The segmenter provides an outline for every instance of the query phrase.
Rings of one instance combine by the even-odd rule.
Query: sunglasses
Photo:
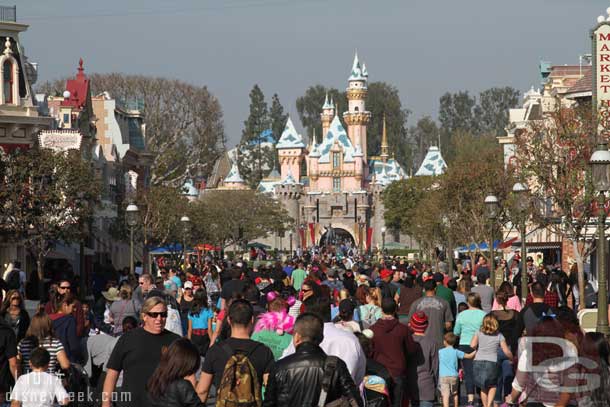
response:
[[[59,286],[61,287],[57,287],[60,289],[71,289],[71,286]]]
[[[304,293],[312,291],[311,289],[302,289],[301,291]]]
[[[163,275],[167,274],[167,272],[162,272],[159,274]]]
[[[166,310],[165,312],[148,312],[145,314],[154,319],[155,319],[159,317],[164,318],[162,319],[167,318],[168,314]]]

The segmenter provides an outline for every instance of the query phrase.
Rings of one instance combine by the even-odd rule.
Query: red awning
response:
[[[518,240],[518,236],[503,242],[497,246],[497,249],[504,249],[512,246],[514,242]]]

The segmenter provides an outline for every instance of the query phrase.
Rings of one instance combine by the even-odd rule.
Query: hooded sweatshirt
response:
[[[381,318],[370,328],[374,333],[372,344],[373,359],[388,369],[392,377],[406,376],[407,372],[406,359],[409,352],[413,347],[411,335],[408,328],[404,324],[400,324],[397,318],[387,319]]]
[[[73,363],[80,363],[81,359],[81,354],[79,340],[76,334],[76,321],[75,316],[58,313],[54,313],[49,315],[49,316],[52,321],[55,335],[61,342],[68,358]]]

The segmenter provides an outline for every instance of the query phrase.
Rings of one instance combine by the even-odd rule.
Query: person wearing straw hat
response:
[[[429,317],[422,311],[417,311],[412,314],[409,322],[409,326],[413,333],[412,337],[414,345],[407,359],[407,380],[412,406],[429,407],[433,406],[437,384],[438,372],[438,354],[439,346],[436,339],[426,334],[429,323]]]

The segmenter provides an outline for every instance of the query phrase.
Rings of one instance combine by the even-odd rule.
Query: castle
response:
[[[365,250],[374,247],[381,247],[386,232],[383,215],[384,211],[381,193],[390,182],[407,178],[407,174],[394,158],[390,157],[384,117],[383,132],[381,142],[380,156],[367,156],[367,125],[372,115],[366,108],[368,74],[365,64],[360,62],[356,54],[347,86],[348,110],[342,114],[344,125],[332,100],[327,97],[321,109],[322,137],[319,143],[315,135],[308,146],[289,117],[284,130],[275,146],[278,155],[279,171],[275,169],[259,184],[258,191],[271,193],[281,201],[295,222],[294,229],[288,233],[294,237],[297,246],[303,247],[326,243],[327,238],[332,236],[333,243],[348,240]],[[242,189],[247,187],[239,173],[238,167],[234,161],[227,175],[218,185],[218,189]],[[398,237],[387,235],[389,242]]]

